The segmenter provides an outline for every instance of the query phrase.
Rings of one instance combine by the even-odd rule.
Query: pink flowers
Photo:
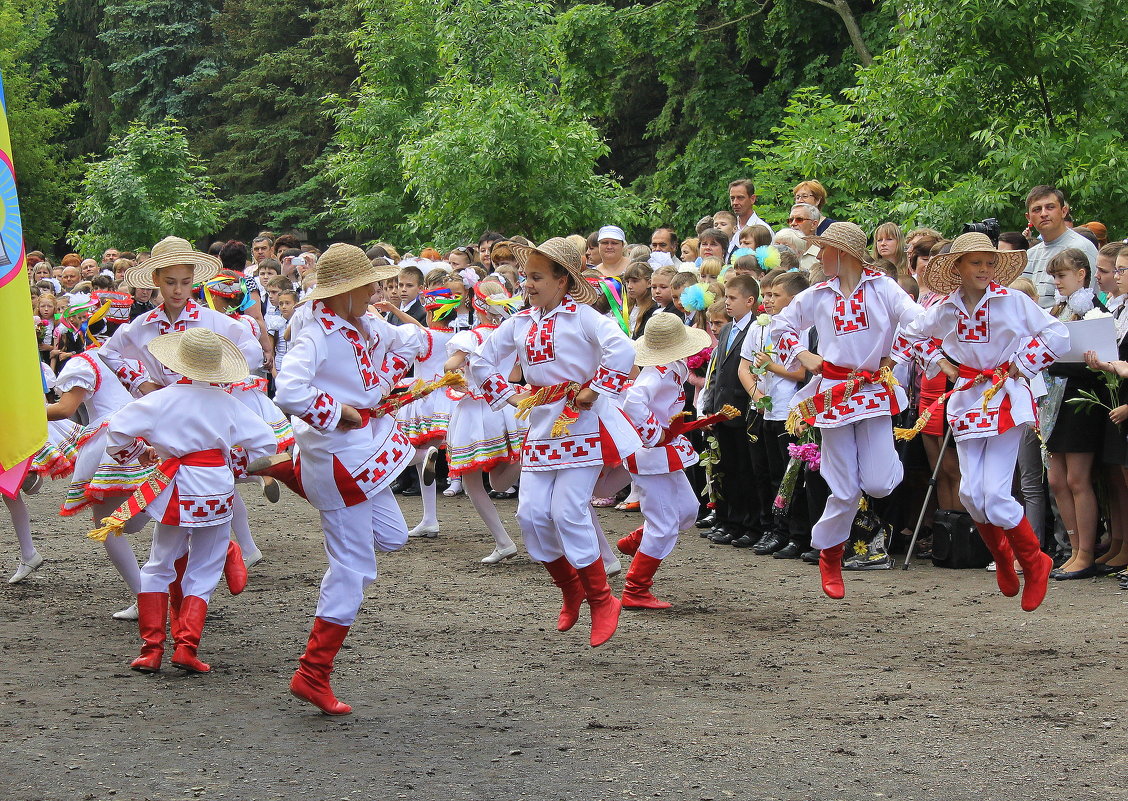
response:
[[[696,354],[688,357],[687,364],[690,369],[697,369],[708,363],[713,352],[713,347],[708,347]]]
[[[793,459],[797,459],[807,464],[811,470],[819,470],[821,462],[821,457],[819,445],[813,442],[788,445],[788,455]]]

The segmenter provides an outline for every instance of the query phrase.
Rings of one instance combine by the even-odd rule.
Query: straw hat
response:
[[[317,262],[317,282],[315,287],[303,301],[305,302],[332,297],[346,293],[363,286],[396,277],[401,269],[395,265],[374,266],[371,261],[359,247],[344,243],[334,243],[321,255]]]
[[[977,252],[993,253],[997,255],[995,281],[1003,286],[1007,286],[1022,274],[1027,261],[1026,251],[999,251],[987,235],[980,233],[965,233],[956,238],[951,244],[950,250],[946,253],[932,257],[925,268],[923,276],[928,287],[941,294],[948,294],[961,286],[961,277],[956,268],[957,263],[963,254]]]
[[[665,365],[696,354],[709,347],[711,341],[707,332],[687,326],[678,316],[667,312],[660,312],[652,315],[645,327],[643,336],[636,344],[636,365],[643,367]]]
[[[807,245],[816,245],[822,248],[829,247],[837,249],[856,258],[866,265],[872,264],[872,256],[867,250],[867,237],[863,230],[854,223],[846,222],[834,222],[829,225],[822,234],[806,237]]]
[[[583,258],[580,252],[564,238],[555,237],[546,241],[539,247],[518,244],[514,241],[511,245],[511,249],[521,269],[526,270],[529,256],[534,253],[538,253],[564,269],[572,280],[572,286],[569,292],[578,303],[591,304],[597,300],[598,293],[583,276]]]
[[[132,288],[159,289],[153,281],[153,272],[166,267],[175,266],[190,266],[194,268],[193,285],[199,285],[214,277],[220,271],[221,263],[216,257],[196,251],[187,240],[178,237],[170,236],[157,243],[152,249],[150,257],[142,263],[129,268],[124,275],[123,282]]]
[[[246,359],[234,342],[206,328],[193,328],[186,331],[166,334],[153,339],[147,346],[151,354],[166,367],[192,380],[214,383],[233,383],[246,378],[249,372]]]

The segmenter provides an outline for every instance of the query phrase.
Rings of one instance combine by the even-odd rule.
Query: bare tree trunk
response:
[[[808,1],[832,10],[840,16],[846,28],[852,44],[863,66],[869,66],[872,62],[873,58],[863,38],[859,27],[847,0],[808,0]]]

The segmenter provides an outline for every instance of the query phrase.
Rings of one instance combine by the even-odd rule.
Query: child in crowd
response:
[[[953,242],[950,252],[933,257],[925,269],[928,286],[947,296],[905,328],[893,347],[895,360],[918,359],[928,372],[943,371],[955,385],[923,415],[945,413],[953,431],[960,468],[959,494],[995,560],[997,585],[1006,597],[1019,594],[1019,580],[1012,563],[1016,556],[1022,567],[1025,584],[1021,606],[1027,612],[1037,608],[1045,596],[1052,560],[1040,550],[1038,539],[1012,493],[1013,474],[1025,427],[1037,421],[1035,402],[1028,381],[1068,348],[1068,331],[1027,296],[1004,287],[1021,274],[1026,262],[1025,251],[998,251],[984,233],[965,233]]]
[[[642,336],[646,323],[659,307],[652,291],[653,270],[647,263],[637,262],[629,265],[623,276],[629,308],[629,322],[631,338],[637,340]]]
[[[286,333],[299,301],[298,293],[291,289],[280,290],[276,298],[278,317],[272,317],[272,326],[270,333],[274,341],[274,350],[275,356],[274,371],[275,377],[280,369],[285,355],[289,348],[290,340]]]
[[[695,263],[699,255],[698,247],[700,242],[696,237],[692,237],[681,242],[680,256],[682,263]]]
[[[823,590],[829,597],[840,599],[845,595],[841,572],[842,555],[863,492],[878,498],[887,496],[901,481],[903,469],[894,448],[891,415],[899,412],[907,402],[904,392],[892,377],[889,353],[897,327],[912,322],[922,311],[893,280],[869,267],[865,233],[853,223],[838,222],[830,224],[823,235],[807,238],[822,248],[820,256],[828,279],[805,290],[773,319],[772,333],[782,364],[790,370],[800,366],[820,376],[795,395],[795,416],[807,424],[816,424],[822,431],[821,472],[831,491],[822,517],[811,534],[814,547],[819,548]],[[812,327],[818,332],[819,356],[802,345],[802,334]]]
[[[716,544],[730,544],[744,536],[753,545],[763,533],[759,529],[760,510],[757,496],[749,491],[745,483],[752,474],[751,456],[746,429],[747,421],[742,417],[718,423],[713,429],[719,449],[716,526],[710,539]],[[756,280],[747,275],[734,275],[726,282],[724,301],[726,313],[733,320],[721,329],[711,360],[705,389],[704,414],[709,415],[717,413],[726,405],[733,406],[743,412],[749,408],[749,397],[739,377],[740,352],[759,300],[759,289]]]
[[[787,550],[784,558],[797,558],[805,549],[805,504],[793,503],[785,518],[773,514],[773,502],[788,463],[788,446],[796,441],[787,433],[785,424],[792,399],[807,375],[802,366],[789,370],[783,364],[769,334],[771,319],[789,305],[796,295],[809,287],[803,274],[776,270],[764,276],[759,283],[764,311],[750,326],[741,350],[740,379],[751,399],[752,407],[759,410],[755,423],[749,429],[756,437],[752,444],[754,474],[768,479],[754,481],[760,498],[763,536],[752,546],[754,554],[765,555]],[[798,487],[793,498],[799,501],[803,496]],[[747,543],[736,541],[738,547]],[[808,345],[805,336],[801,344]]]
[[[426,326],[426,312],[419,298],[424,278],[422,271],[418,267],[411,266],[401,269],[398,275],[398,284],[397,288],[399,309],[422,326]],[[404,323],[403,319],[396,315],[389,313],[386,317],[387,321],[394,325],[400,325]],[[389,302],[396,303],[392,293],[387,293]]]
[[[724,262],[719,258],[711,257],[702,260],[698,271],[701,280],[706,282],[717,281],[724,268]]]
[[[762,246],[771,245],[773,236],[771,230],[765,226],[756,224],[752,224],[741,229],[738,235],[738,247],[746,247],[754,250]]]
[[[671,286],[672,281],[678,274],[678,270],[670,265],[654,270],[651,276],[651,292],[655,307],[655,312],[674,312],[673,293]]]
[[[529,556],[543,563],[564,595],[557,627],[564,632],[577,622],[581,602],[587,597],[592,617],[591,645],[598,646],[610,639],[617,627],[621,603],[611,594],[589,503],[602,469],[617,466],[642,446],[636,431],[615,403],[627,385],[634,361],[634,347],[615,322],[587,305],[596,299],[596,290],[582,277],[582,255],[567,241],[554,237],[539,247],[513,246],[526,277],[525,288],[531,308],[508,319],[470,358],[470,377],[495,409],[508,402],[518,407],[518,416],[529,415],[530,427],[522,455],[521,493],[518,515]],[[515,354],[531,390],[521,398],[504,373]]]
[[[695,312],[686,309],[681,300],[682,293],[688,288],[697,284],[698,280],[696,273],[692,272],[679,272],[671,278],[669,284],[673,309],[671,310],[679,314],[686,325],[695,325]]]
[[[722,210],[712,214],[713,227],[725,235],[731,241],[736,234],[737,218],[735,214],[730,211]]]

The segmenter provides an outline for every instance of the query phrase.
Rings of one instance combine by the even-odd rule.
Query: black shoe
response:
[[[695,526],[700,529],[712,529],[716,523],[716,513],[712,510],[710,510],[699,517],[695,522]]]
[[[708,539],[715,544],[722,545],[728,545],[732,544],[734,540],[738,539],[742,535],[724,529],[720,529]]]
[[[404,497],[415,497],[420,496],[421,492],[419,485],[414,483],[401,490],[400,495]]]
[[[819,564],[820,558],[820,553],[819,549],[811,548],[813,549],[803,552],[799,557],[805,562],[809,564]]]
[[[787,544],[787,539],[778,534],[769,532],[760,539],[753,548],[753,552],[757,555],[769,555],[782,548]]]
[[[782,548],[773,553],[772,557],[776,559],[797,559],[801,557],[802,553],[801,547],[795,541],[790,541]]]
[[[1081,579],[1093,577],[1098,575],[1095,564],[1090,566],[1079,570],[1071,571],[1059,571],[1051,574],[1053,578],[1059,581],[1066,580]]]
[[[731,545],[738,548],[752,548],[757,544],[758,540],[753,533],[747,533],[731,541]]]

